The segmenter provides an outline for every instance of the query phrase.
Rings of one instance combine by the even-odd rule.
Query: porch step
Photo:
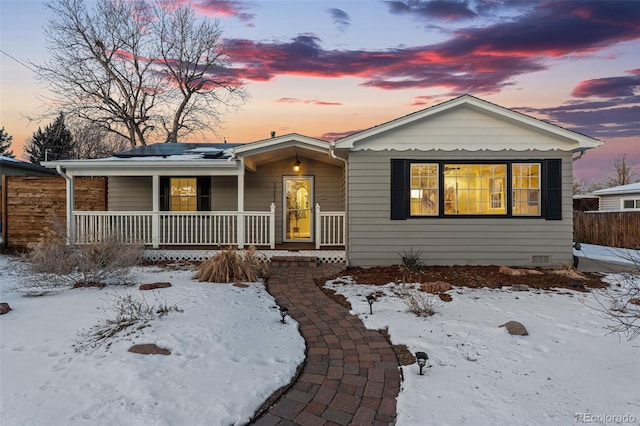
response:
[[[318,257],[312,256],[274,256],[270,258],[271,262],[271,267],[290,267],[294,266],[305,267],[318,267]]]

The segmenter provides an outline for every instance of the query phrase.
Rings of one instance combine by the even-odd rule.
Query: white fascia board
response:
[[[328,142],[294,133],[245,144],[245,145],[234,147],[233,151],[235,155],[251,155],[278,149],[281,147],[298,146],[323,152],[329,152],[329,144]]]
[[[203,176],[236,175],[240,174],[240,168],[236,161],[224,160],[192,160],[188,161],[172,160],[145,160],[137,159],[133,161],[129,160],[70,160],[44,163],[48,167],[61,166],[69,176],[145,176],[160,175],[164,176],[195,175]]]

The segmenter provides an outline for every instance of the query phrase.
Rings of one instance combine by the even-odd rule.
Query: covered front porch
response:
[[[276,249],[276,205],[272,203],[268,211],[187,212],[163,212],[133,211],[119,212],[105,211],[72,211],[71,229],[72,243],[85,244],[102,240],[107,236],[123,243],[140,243],[155,248],[171,246],[235,246],[242,249],[246,246],[266,247],[272,249]],[[313,221],[315,228],[312,243],[315,248],[345,246],[345,211],[323,212],[319,203],[315,205]]]
[[[293,134],[241,145],[213,144],[159,144],[137,148],[111,158],[95,160],[70,160],[50,162],[67,181],[67,226],[69,243],[85,244],[110,238],[123,243],[141,243],[153,249],[199,246],[205,248],[230,247],[244,248],[248,246],[264,249],[300,244],[317,249],[326,248],[344,248],[346,242],[345,193],[345,161],[332,155],[328,142]],[[107,178],[106,211],[75,210],[74,179],[79,176],[101,176]]]

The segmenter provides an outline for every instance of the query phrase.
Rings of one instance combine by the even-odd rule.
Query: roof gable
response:
[[[336,142],[336,148],[355,150],[456,150],[488,150],[492,151],[507,150],[523,151],[528,150],[555,150],[572,151],[598,147],[603,143],[589,137],[511,110],[469,95],[465,95],[449,101],[413,113],[343,138]]]

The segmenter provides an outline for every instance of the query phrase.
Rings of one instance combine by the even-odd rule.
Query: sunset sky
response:
[[[584,182],[599,180],[612,172],[614,160],[625,154],[640,178],[640,1],[587,1],[427,0],[382,1],[372,0],[342,1],[316,0],[272,1],[194,0],[190,3],[203,15],[219,18],[235,73],[242,78],[251,97],[239,112],[225,114],[223,127],[215,133],[193,136],[187,141],[244,142],[267,138],[273,129],[278,135],[293,132],[329,140],[376,125],[466,93],[523,112],[604,141],[605,145],[590,152],[575,164],[575,176]],[[27,66],[47,59],[43,29],[49,14],[42,1],[0,1],[0,126],[14,136],[13,151],[21,158],[23,144],[37,128],[50,122],[30,123],[24,116],[34,115],[47,99],[47,91]]]

